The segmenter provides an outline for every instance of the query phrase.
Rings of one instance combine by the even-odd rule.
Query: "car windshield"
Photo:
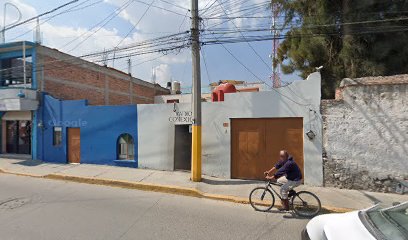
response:
[[[405,204],[395,207],[382,210],[376,210],[368,211],[367,214],[370,221],[379,232],[388,240],[404,240],[408,239],[408,204]]]

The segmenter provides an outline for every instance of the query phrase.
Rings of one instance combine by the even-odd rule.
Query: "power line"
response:
[[[128,56],[130,51],[132,56],[138,55],[142,55],[156,52],[167,53],[167,52],[183,48],[185,48],[188,44],[189,35],[188,37],[188,31],[185,32],[183,32],[155,38],[134,44],[119,48],[101,51],[86,54],[78,57],[74,56],[70,56],[64,59],[58,59],[46,61],[42,63],[42,67],[37,65],[37,68],[43,67],[46,64],[61,62],[67,62],[71,60],[75,61],[79,58],[92,58],[105,55],[107,53],[115,51],[119,52],[128,51],[123,54],[118,56],[114,59],[122,58]],[[15,66],[17,67],[4,68],[0,70],[0,72],[3,72],[14,69],[22,68],[22,66]],[[168,47],[165,46],[171,44],[169,45],[173,45]],[[108,59],[111,60],[112,58]]]
[[[261,10],[264,12],[265,12],[266,8],[269,4],[270,3],[262,3],[258,4],[253,4],[243,8],[240,8],[239,5],[237,7],[233,8],[229,11],[229,14],[235,14],[244,12],[248,11]],[[213,12],[206,16],[203,16],[204,18],[209,17],[221,16],[218,14],[222,14],[222,11],[213,11]]]
[[[378,34],[382,34],[394,32],[404,32],[408,31],[408,28],[399,28],[395,29],[381,29],[373,31],[358,31],[352,32],[345,34],[336,32],[328,33],[321,33],[299,34],[295,34],[278,37],[274,37],[270,35],[256,36],[248,36],[244,39],[239,37],[231,37],[217,38],[213,40],[202,41],[202,45],[210,45],[219,44],[232,43],[253,42],[268,41],[276,39],[286,39],[305,38],[310,37],[308,38],[327,36],[336,36],[340,37],[352,35],[359,35]]]
[[[187,18],[188,13],[189,15],[190,10],[188,10],[185,15],[179,27],[178,31],[180,32],[182,27],[184,24]]]
[[[209,10],[209,9],[218,1],[214,0],[210,6],[208,6],[211,1],[208,2],[204,8],[205,9],[200,10],[203,11],[199,13],[202,13],[200,15],[206,14],[204,13]]]
[[[257,13],[259,10],[259,8],[256,8],[252,9],[245,9],[238,11],[241,12],[245,12],[242,16],[252,15]],[[208,27],[211,28],[227,23],[231,21],[231,19],[229,19],[224,21],[223,21],[219,23],[214,24]],[[235,14],[238,12],[232,12],[229,14]],[[263,13],[266,10],[262,9],[261,9]]]
[[[116,48],[131,34],[135,29],[147,13],[153,4],[156,0],[152,0],[152,2],[150,4],[144,12],[137,22],[132,28],[122,39],[116,46],[115,48]]]
[[[204,48],[201,48],[202,55],[206,71],[208,83],[210,87],[211,82],[211,78],[209,73],[206,59],[205,54]]]
[[[132,55],[142,55],[157,52],[166,52],[171,51],[189,46],[189,45],[186,41],[189,39],[188,36],[181,38],[174,38],[179,35],[188,34],[188,31],[180,33],[161,37],[142,42],[117,49],[109,50],[105,52],[119,51],[117,52],[126,51],[126,52],[119,56],[112,59],[122,58],[128,56],[128,52],[131,52]],[[201,43],[204,45],[222,44],[229,43],[236,43],[248,41],[264,41],[273,39],[273,37],[267,35],[265,36],[249,36],[245,39],[239,38],[227,38],[204,41]],[[351,32],[352,35],[363,34],[380,33],[395,32],[408,31],[408,28],[400,28],[398,29],[391,29],[389,30],[383,29],[375,31],[361,31]],[[315,33],[311,34],[303,34],[288,36],[292,38],[309,37],[318,37],[326,35],[338,35],[339,33],[330,33],[318,34]],[[96,57],[104,54],[104,50],[103,52],[97,52],[79,56],[83,58],[86,57]],[[44,63],[66,61],[70,59],[76,59],[78,58],[73,56],[67,59],[59,60],[53,60]],[[166,47],[156,48],[158,47],[167,45],[170,44],[177,44],[170,47]],[[13,68],[4,69],[0,70],[1,71],[6,71],[10,69],[17,68],[22,68],[20,67],[11,67]],[[167,40],[170,39],[171,41]]]
[[[117,8],[117,9],[95,25],[90,29],[92,29],[96,27],[101,24],[102,24],[100,27],[95,30],[90,34],[83,40],[81,41],[67,52],[70,52],[77,48],[78,47],[87,40],[93,35],[103,28],[105,26],[117,16],[132,3],[133,3],[134,0],[128,0],[128,1],[124,3],[121,7]],[[77,39],[73,39],[75,40],[70,41],[61,47],[59,48],[63,48],[69,45],[77,40]],[[78,39],[86,34],[89,32],[85,32],[79,36]]]
[[[107,61],[117,59],[121,59],[130,57],[143,55],[155,53],[162,53],[166,55],[171,51],[175,51],[176,49],[179,53],[182,48],[186,48],[188,46],[184,45],[179,45],[171,47],[158,49],[142,51],[143,52],[136,52],[129,54],[121,56],[117,56],[104,59],[95,61],[86,61],[89,63],[95,63],[93,64],[102,63],[103,61]],[[36,64],[36,69],[31,72],[35,73],[48,70],[55,70],[68,68],[74,66],[79,66],[84,64],[85,63],[81,61],[77,61],[78,57],[71,57],[71,56],[65,59],[54,60],[53,62],[62,63],[60,66],[56,65],[46,65],[45,63],[40,65]],[[8,73],[8,75],[3,75],[3,77],[12,76],[12,73]],[[3,69],[0,71],[7,71],[7,69]],[[22,68],[20,67],[12,67],[15,68]],[[66,65],[62,64],[64,63],[68,63]]]
[[[268,70],[270,70],[270,67],[260,55],[247,40],[246,42],[248,45],[259,59],[265,64]],[[219,0],[215,0],[220,3],[219,4],[219,5],[223,11],[226,16],[229,17],[229,16],[222,4],[223,3]],[[240,31],[239,30],[234,21],[231,21],[231,22],[235,28],[236,29],[237,29],[241,36],[245,39],[246,39],[243,33]]]
[[[227,3],[228,2],[230,6],[234,6],[230,8],[231,12],[233,9],[240,8],[248,1],[246,0],[231,0],[223,3]],[[202,16],[205,16],[205,13],[207,13],[211,15],[213,15],[221,11],[219,10],[220,4],[220,2],[218,2],[215,0],[214,4],[215,3],[218,3],[212,9],[210,8],[205,12],[201,13]]]
[[[3,31],[6,31],[16,27],[32,21],[45,15],[49,14],[67,6],[74,3],[80,1],[78,0],[74,0],[60,6],[49,11],[43,13],[34,17],[28,19],[5,28],[4,27]]]
[[[63,14],[69,13],[82,10],[93,6],[102,2],[104,2],[104,0],[100,0],[94,3],[84,6],[80,8],[75,8],[82,5],[92,0],[87,0],[70,8],[62,12],[56,14],[47,18],[42,22],[41,21],[40,25],[46,24],[44,23],[48,22],[54,18]],[[33,28],[11,39],[11,41],[19,38],[33,31],[36,27]],[[76,35],[75,37],[77,37]]]
[[[391,22],[395,22],[408,20],[408,17],[398,17],[400,18],[384,19],[377,20],[359,21],[350,22],[340,23],[320,24],[300,25],[301,27],[306,28],[324,27],[343,26],[350,25],[369,24],[378,23]],[[283,30],[286,29],[292,29],[292,27],[284,27],[283,25],[278,28]],[[221,30],[223,29],[214,29],[208,28],[207,30],[210,31]],[[269,30],[270,32],[270,29],[265,28],[263,29],[259,29],[263,31]],[[231,21],[233,20],[232,18]]]
[[[280,95],[297,104],[305,107],[310,106],[310,104],[306,104],[300,103],[285,95],[280,92],[276,89],[271,86],[266,82],[263,80],[252,71],[243,63],[226,47],[222,44],[221,45],[234,59],[250,73],[257,79],[262,82],[269,87],[274,91]]]
[[[143,50],[142,54],[146,54],[148,48],[152,49],[150,51],[168,51],[175,48],[172,47],[168,48],[153,49],[156,46],[165,45],[169,43],[173,44],[177,44],[177,46],[186,47],[188,43],[178,44],[188,40],[188,37],[175,39],[170,42],[166,39],[175,37],[179,35],[187,34],[189,31],[180,33],[166,36],[158,38],[152,39],[148,41],[142,42],[117,49],[113,49],[108,51],[132,51],[132,48],[135,55],[135,51],[139,51]],[[217,38],[214,40],[203,41],[203,45],[217,44],[232,43],[236,43],[246,41],[264,41],[274,39],[269,35],[265,35],[263,36],[248,36],[244,39],[235,37],[222,38],[224,39]],[[395,29],[381,29],[374,31],[361,31],[351,32],[352,35],[377,33],[398,32],[407,31],[408,28],[399,28]],[[339,35],[339,33],[312,33],[308,34],[301,34],[288,36],[292,38],[299,37],[319,37],[325,35]],[[104,54],[104,52],[97,52],[95,53],[87,54],[79,57],[96,57],[100,55]],[[209,34],[214,35],[214,32]],[[351,24],[350,22],[345,24]],[[155,45],[154,42],[158,42]],[[71,58],[77,58],[76,56]],[[126,55],[126,53],[122,55]]]
[[[160,9],[174,14],[181,16],[185,16],[182,14],[169,9],[154,5],[151,6],[154,8]],[[133,0],[140,3],[141,3],[145,5],[149,5],[150,4],[140,0]]]
[[[189,12],[189,9],[177,4],[164,0],[160,0],[160,1],[168,4],[173,6],[184,10],[188,10]]]

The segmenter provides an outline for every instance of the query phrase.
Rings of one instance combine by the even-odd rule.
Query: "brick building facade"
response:
[[[150,83],[131,76],[125,73],[112,68],[103,66],[86,61],[61,52],[57,50],[42,46],[37,46],[37,64],[42,67],[37,70],[38,88],[42,91],[47,92],[59,99],[70,100],[87,99],[90,105],[114,105],[137,104],[146,104],[153,103],[155,96],[169,94],[169,91],[157,84]]]

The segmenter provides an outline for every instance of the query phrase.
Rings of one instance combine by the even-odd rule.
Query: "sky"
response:
[[[54,13],[58,13],[80,4],[74,11],[65,13],[46,21],[51,14],[40,19],[40,24],[43,45],[77,56],[106,49],[110,49],[118,45],[124,46],[153,38],[189,30],[190,26],[190,0],[132,0],[128,6],[103,27],[97,24],[130,0],[81,0]],[[249,43],[233,43],[221,45],[204,45],[201,49],[201,66],[202,86],[207,87],[209,83],[227,79],[242,80],[249,82],[258,82],[263,81],[272,86],[270,76],[272,72],[270,54],[272,50],[272,41]],[[183,92],[191,92],[191,78],[192,74],[191,59],[191,50],[187,48],[177,52],[171,52],[166,55],[155,53],[131,57],[132,75],[146,81],[152,81],[152,73],[154,68],[156,75],[156,82],[165,87],[166,82],[173,80],[181,82]],[[257,16],[265,18],[239,18],[220,25],[231,17],[243,15],[238,12],[268,2],[264,0],[203,0],[198,2],[204,30],[220,23],[214,27],[231,30],[250,27],[269,26],[271,20],[266,17],[271,15],[270,10],[261,6],[252,16]],[[4,5],[7,2],[15,4],[22,13],[22,21],[29,18],[50,10],[70,1],[68,0],[0,0],[0,18],[2,22]],[[6,42],[26,40],[33,41],[35,21],[12,29],[6,32]],[[17,11],[8,5],[6,13],[6,25],[10,25],[18,19]],[[119,59],[114,61],[109,61],[107,65],[128,72],[127,59]],[[291,82],[301,78],[294,74],[288,75],[281,74],[282,81]],[[226,47],[231,53],[227,52]]]

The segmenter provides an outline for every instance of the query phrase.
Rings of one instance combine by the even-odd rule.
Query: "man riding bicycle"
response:
[[[269,171],[265,171],[266,178],[270,180],[277,180],[277,182],[283,184],[280,189],[280,193],[282,197],[281,203],[283,207],[278,210],[285,211],[289,211],[289,203],[288,194],[290,190],[300,185],[301,184],[302,176],[300,169],[293,159],[293,157],[289,155],[286,150],[280,150],[280,159],[276,165],[271,169]],[[276,171],[274,170],[278,170],[274,175],[270,176],[271,172]]]

